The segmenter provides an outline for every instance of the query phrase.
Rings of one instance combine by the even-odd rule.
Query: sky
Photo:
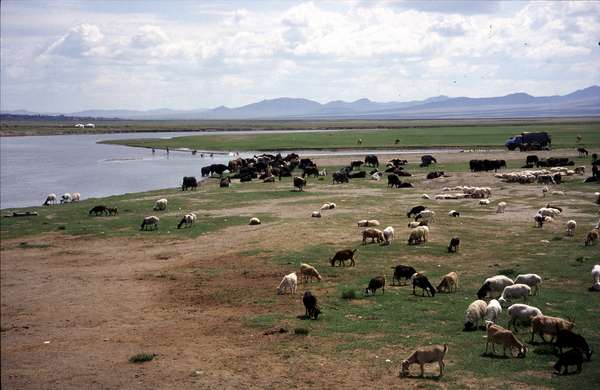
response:
[[[352,101],[363,98],[379,101],[409,101],[441,95],[478,97],[499,96],[517,92],[526,92],[535,96],[559,95],[600,83],[600,1],[519,2],[437,1],[244,1],[63,1],[3,0],[0,4],[0,110],[25,109],[40,112],[74,112],[87,109],[132,109],[143,110],[165,108],[188,110],[221,106],[235,107],[266,99],[285,97],[307,98],[323,103],[334,100]]]

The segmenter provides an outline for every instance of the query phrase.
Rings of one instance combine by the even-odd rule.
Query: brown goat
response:
[[[438,293],[439,292],[443,292],[444,290],[449,292],[456,291],[456,290],[458,286],[458,276],[456,272],[451,272],[446,275],[445,275],[440,283],[437,288]]]
[[[424,374],[424,364],[427,363],[438,362],[440,370],[440,378],[443,374],[443,370],[445,366],[443,360],[448,349],[447,343],[443,345],[435,345],[419,348],[406,359],[402,361],[401,366],[400,376],[407,376],[409,373],[409,368],[411,364],[419,364],[421,369],[421,378]]]
[[[513,348],[518,348],[518,357],[525,357],[527,349],[522,342],[517,339],[511,331],[488,321],[487,329],[486,354],[488,353],[488,346],[491,342],[494,355],[495,353],[495,344],[503,344],[503,355],[506,356],[506,349],[508,346],[511,356],[513,356],[512,352]]]
[[[558,330],[571,330],[574,326],[574,321],[570,319],[566,320],[558,317],[554,317],[543,315],[539,315],[532,317],[531,321],[532,331],[531,338],[531,342],[533,342],[535,333],[539,335],[545,343],[546,341],[543,334],[548,334],[552,336],[551,342],[553,342],[556,336]]]

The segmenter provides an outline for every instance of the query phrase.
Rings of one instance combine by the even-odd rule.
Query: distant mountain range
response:
[[[361,99],[351,102],[337,100],[322,104],[312,100],[286,97],[266,100],[235,108],[222,106],[211,109],[181,110],[161,109],[144,111],[126,110],[90,110],[66,114],[50,113],[37,113],[24,110],[2,112],[2,114],[23,115],[62,115],[71,117],[170,120],[176,119],[183,120],[221,119],[226,120],[255,119],[290,119],[297,120],[308,119],[312,120],[323,119],[434,119],[546,117],[600,116],[600,86],[592,86],[563,96],[551,96],[535,97],[525,93],[515,93],[500,97],[478,98],[439,96],[417,101],[401,102],[375,102],[368,99]]]

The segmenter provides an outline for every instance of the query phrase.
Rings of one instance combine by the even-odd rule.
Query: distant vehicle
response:
[[[76,126],[74,127],[79,128],[83,128],[86,126],[83,124],[79,123],[74,125]]]
[[[95,128],[95,124],[91,123],[87,123],[89,124],[85,124],[85,128]]]
[[[517,148],[522,151],[549,149],[551,145],[551,139],[550,135],[546,132],[542,132],[534,133],[525,132],[519,135],[512,137],[506,141],[505,146],[511,151]]]

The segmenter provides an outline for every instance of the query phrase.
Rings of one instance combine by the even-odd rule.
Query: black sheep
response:
[[[448,253],[457,252],[460,244],[460,239],[457,237],[453,237],[450,241],[448,248]]]
[[[414,214],[415,216],[426,209],[426,207],[425,207],[421,205],[413,207],[407,214],[408,219],[409,218]]]
[[[416,287],[420,287],[422,290],[422,296],[424,296],[426,291],[430,297],[436,296],[435,295],[435,289],[426,276],[421,274],[417,274],[412,277],[413,291],[413,295],[416,295],[415,290]]]
[[[369,291],[374,295],[377,289],[382,289],[382,293],[386,292],[385,291],[385,277],[381,276],[378,276],[370,280],[368,287],[364,290],[364,295],[369,295]]]
[[[317,320],[319,315],[321,312],[317,304],[317,298],[309,291],[305,291],[303,298],[303,303],[305,307],[306,311],[305,315],[310,319],[314,319]]]
[[[416,272],[416,271],[412,266],[398,265],[394,267],[393,266],[394,272],[392,280],[392,285],[394,285],[396,280],[397,280],[399,285],[400,285],[400,278],[404,278],[405,282],[411,278]]]
[[[491,282],[487,282],[482,285],[482,287],[478,290],[477,295],[478,299],[484,299],[491,290],[490,283]]]
[[[586,358],[589,362],[593,352],[584,337],[575,333],[570,330],[564,329],[557,329],[557,334],[556,338],[555,347],[558,348],[560,353],[562,354],[562,348],[571,348],[578,349],[587,356]]]
[[[553,367],[556,372],[560,374],[562,367],[564,367],[563,375],[568,374],[568,366],[576,365],[577,369],[576,373],[580,373],[582,371],[583,359],[583,355],[579,349],[575,348],[568,351],[560,355],[558,360]]]

